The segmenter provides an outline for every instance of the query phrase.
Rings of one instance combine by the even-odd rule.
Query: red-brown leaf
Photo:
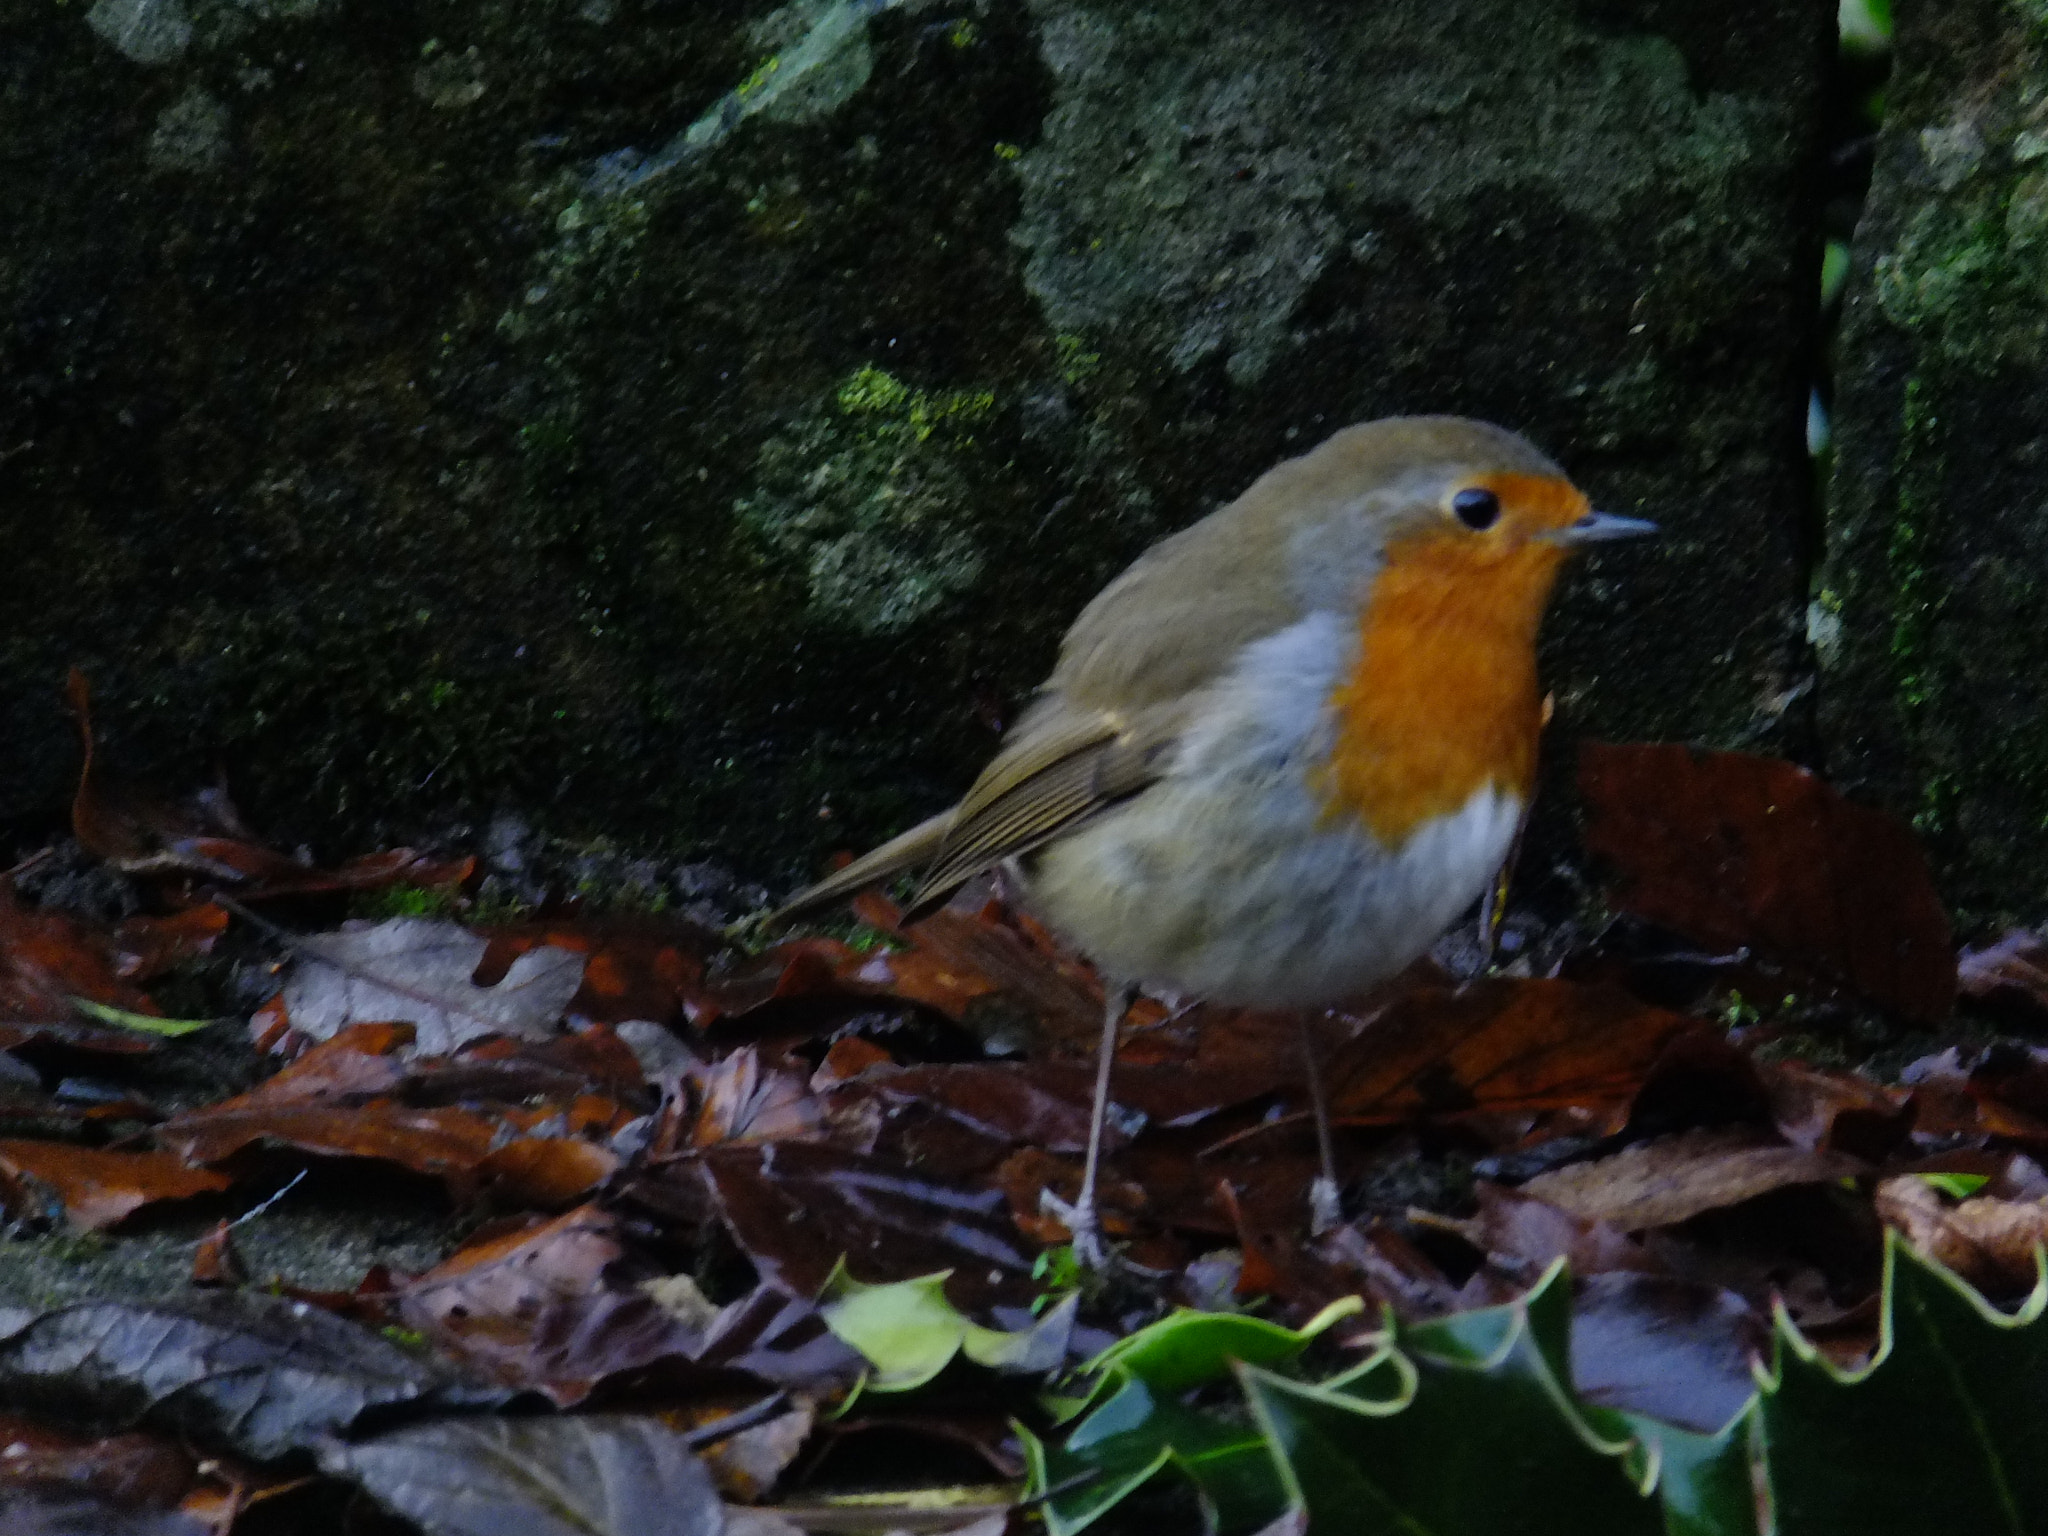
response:
[[[1955,995],[1956,971],[1949,924],[1916,838],[1902,822],[1881,812],[1852,805],[1814,775],[1788,762],[1728,752],[1700,752],[1678,745],[1618,745],[1587,742],[1580,751],[1579,786],[1590,812],[1584,843],[1620,876],[1614,899],[1622,908],[1711,945],[1751,946],[1825,981],[1840,983],[1907,1018],[1930,1022],[1946,1017]]]
[[[169,1153],[112,1151],[44,1141],[0,1140],[0,1197],[17,1216],[34,1207],[34,1189],[47,1190],[62,1202],[67,1220],[76,1226],[96,1230],[112,1227],[148,1204],[226,1191],[231,1181],[216,1172],[194,1168]]]
[[[1681,1015],[1654,1008],[1616,990],[1561,981],[1496,979],[1473,983],[1459,990],[1423,987],[1398,999],[1335,1055],[1326,1067],[1334,1114],[1349,1122],[1369,1125],[1480,1111],[1535,1110],[1577,1105],[1625,1103],[1648,1075],[1667,1044],[1700,1024]]]

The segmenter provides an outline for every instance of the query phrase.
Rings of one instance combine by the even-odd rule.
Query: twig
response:
[[[686,1432],[682,1437],[685,1445],[694,1450],[714,1443],[755,1426],[775,1416],[788,1404],[788,1393],[777,1391],[728,1416]]]
[[[47,846],[17,863],[0,876],[0,880],[10,882],[56,856],[55,846]]]
[[[301,1169],[291,1180],[264,1200],[228,1224],[229,1231],[242,1225],[263,1214],[276,1205],[294,1188],[307,1177],[309,1169]]]

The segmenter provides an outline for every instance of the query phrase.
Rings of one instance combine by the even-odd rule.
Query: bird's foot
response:
[[[1320,1237],[1342,1224],[1340,1196],[1336,1182],[1326,1174],[1320,1174],[1313,1180],[1309,1193],[1312,1235]]]
[[[1108,1266],[1108,1255],[1101,1237],[1093,1200],[1068,1202],[1048,1188],[1041,1192],[1040,1211],[1067,1228],[1076,1265],[1083,1270],[1098,1274],[1105,1272]]]

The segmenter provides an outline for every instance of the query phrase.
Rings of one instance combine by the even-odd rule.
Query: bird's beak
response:
[[[1650,521],[1597,511],[1588,511],[1584,516],[1549,535],[1554,542],[1568,546],[1651,535],[1658,532],[1658,525]]]

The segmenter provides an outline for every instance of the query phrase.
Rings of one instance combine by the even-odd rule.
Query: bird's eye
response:
[[[1458,491],[1452,499],[1451,506],[1458,519],[1474,531],[1482,531],[1491,527],[1498,519],[1501,511],[1498,497],[1491,490],[1475,487]]]

